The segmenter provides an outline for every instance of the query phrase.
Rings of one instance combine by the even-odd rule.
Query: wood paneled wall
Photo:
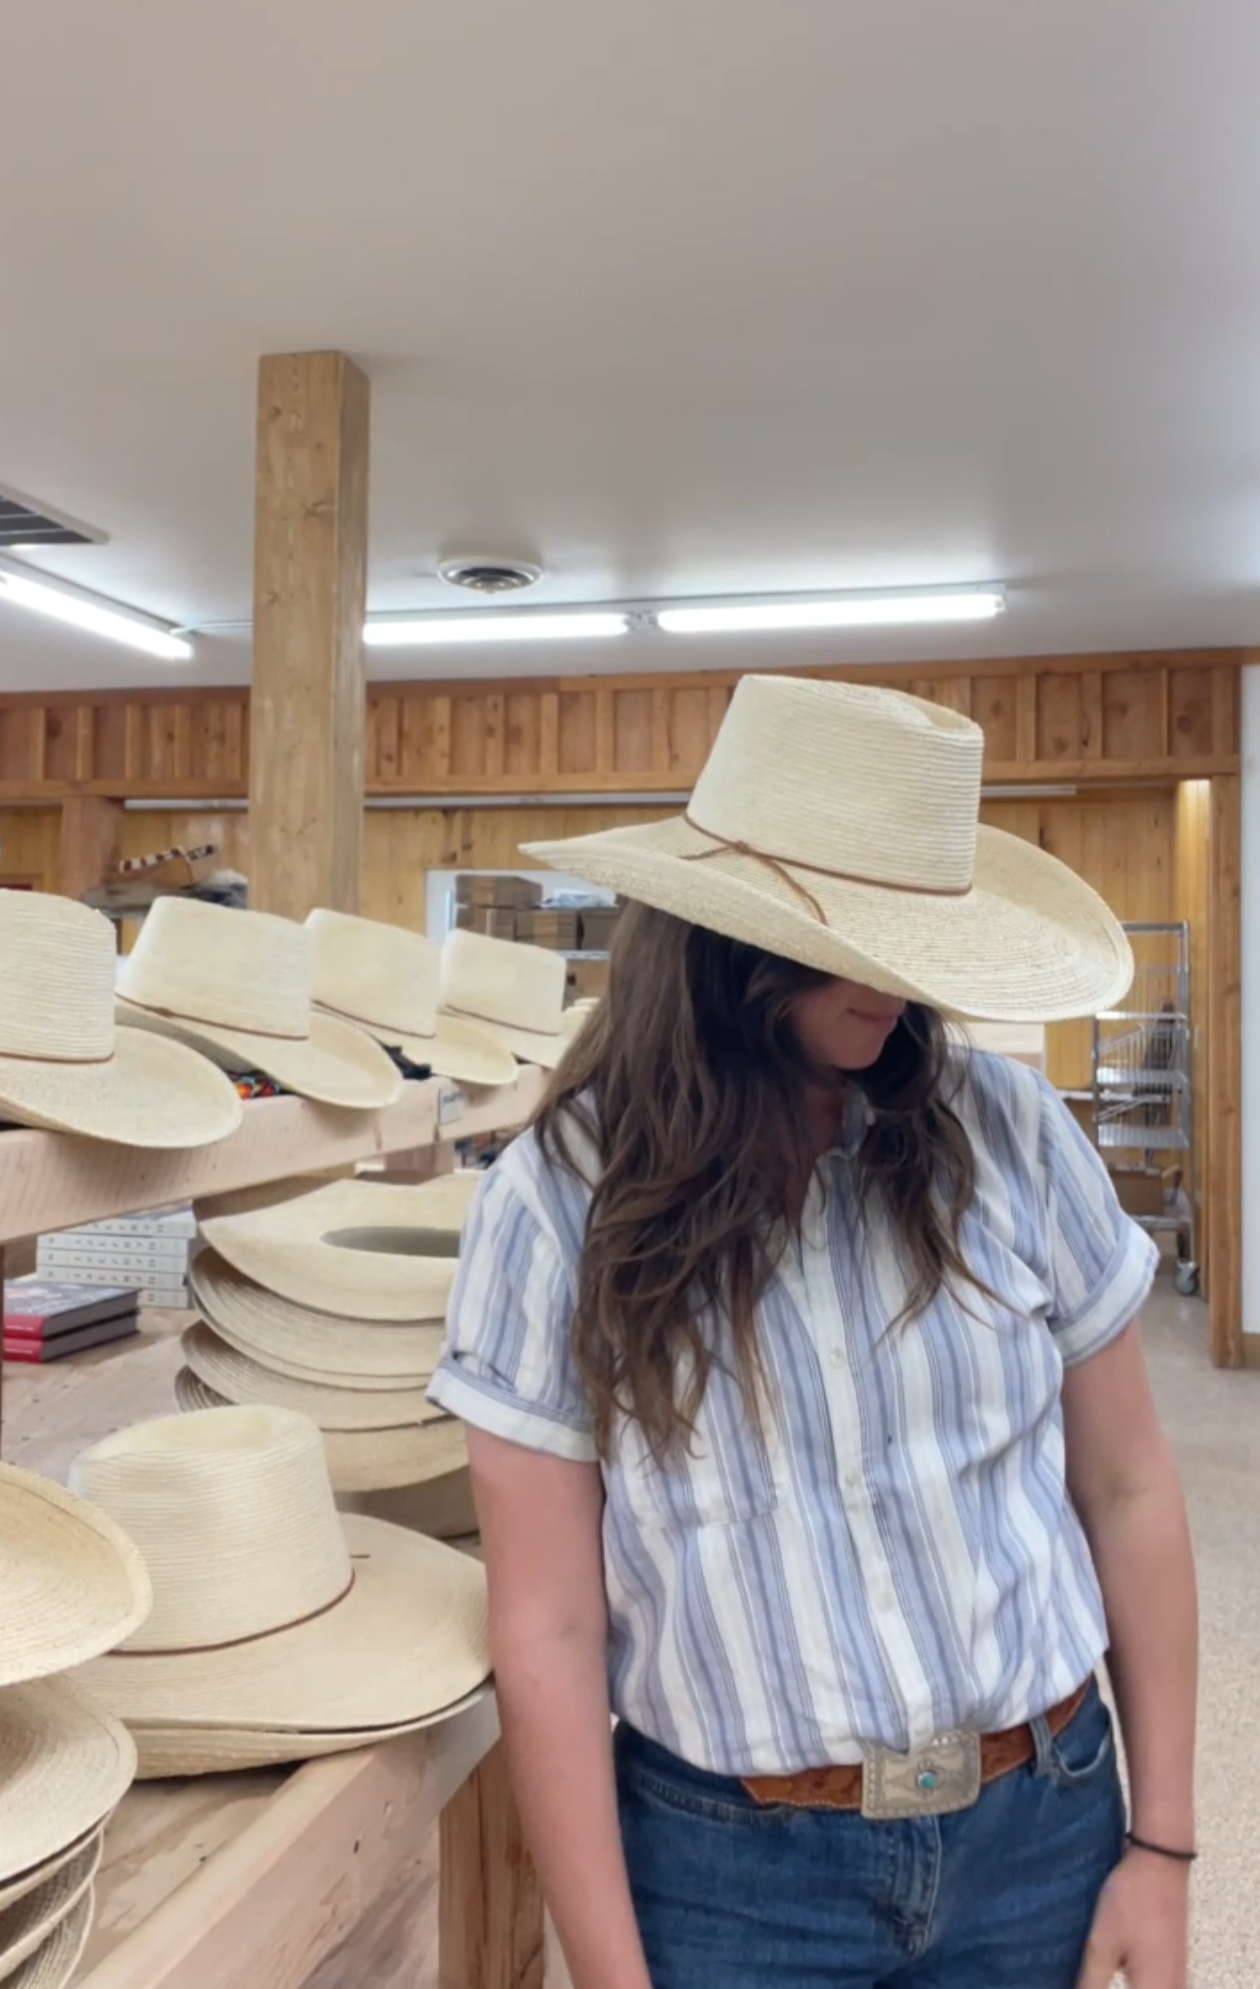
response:
[[[1210,1089],[1209,1068],[1212,946],[1209,921],[1211,784],[1206,781],[1188,781],[1180,784],[1175,794],[1172,918],[1188,921],[1190,932],[1190,961],[1194,1145],[1191,1187],[1199,1219],[1198,1254],[1205,1271],[1209,1263],[1213,1197],[1206,1192],[1206,1156]]]
[[[370,794],[402,796],[670,792],[691,787],[740,675],[727,671],[625,678],[574,678],[371,686],[368,693],[365,781]],[[851,667],[815,670],[813,676],[896,685],[969,714],[984,728],[987,743],[986,776],[992,781],[1188,778],[1237,768],[1239,651],[1213,651],[988,661],[944,666]],[[248,690],[231,689],[81,696],[24,694],[0,698],[0,801],[51,798],[73,789],[131,798],[238,798],[248,791]]]

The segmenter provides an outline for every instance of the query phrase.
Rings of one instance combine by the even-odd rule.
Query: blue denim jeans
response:
[[[654,1989],[1074,1989],[1097,1894],[1123,1851],[1125,1817],[1110,1716],[1095,1684],[1081,1709],[1056,1741],[1036,1722],[1038,1760],[985,1786],[973,1808],[937,1819],[865,1821],[859,1814],[758,1807],[737,1782],[695,1770],[624,1725],[615,1737],[621,1822],[631,1886]]]

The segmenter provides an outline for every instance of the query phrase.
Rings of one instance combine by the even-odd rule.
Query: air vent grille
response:
[[[92,535],[0,491],[0,552],[11,552],[30,547],[61,545],[86,545],[95,542]]]

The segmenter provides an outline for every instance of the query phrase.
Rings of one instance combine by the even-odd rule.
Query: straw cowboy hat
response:
[[[447,936],[441,952],[441,1013],[487,1027],[498,1043],[520,1061],[553,1068],[559,1063],[570,1040],[561,1025],[567,972],[562,954],[457,928]]]
[[[438,1014],[441,948],[413,930],[317,908],[305,920],[314,944],[314,998],[319,1010],[353,1023],[415,1064],[429,1066],[434,1073],[471,1086],[493,1087],[513,1083],[517,1072],[514,1058],[479,1024]]]
[[[150,1564],[155,1596],[153,1612],[140,1634],[83,1670],[84,1684],[117,1716],[157,1725],[175,1722],[294,1730],[381,1727],[415,1721],[453,1705],[486,1680],[490,1664],[484,1571],[458,1551],[378,1521],[337,1515],[317,1429],[308,1419],[282,1410],[230,1408],[159,1419],[117,1433],[80,1455],[74,1467],[74,1483],[133,1534]]]
[[[0,951],[6,967],[0,982],[0,1119],[143,1148],[184,1149],[206,1145],[231,1134],[241,1122],[242,1104],[227,1077],[183,1045],[115,1030],[115,932],[108,919],[70,900],[34,891],[0,891]]]
[[[46,1883],[66,1866],[83,1857],[95,1843],[103,1841],[104,1820],[77,1838],[55,1855],[32,1868],[28,1868],[8,1879],[0,1880],[0,1913]]]
[[[322,1430],[385,1430],[405,1424],[422,1424],[442,1419],[444,1412],[426,1400],[423,1385],[397,1388],[354,1389],[286,1377],[234,1349],[203,1322],[187,1328],[181,1337],[182,1354],[189,1370],[226,1402],[244,1405],[253,1404],[289,1410],[309,1416]]]
[[[0,1464],[0,1687],[64,1672],[120,1642],[144,1621],[152,1600],[149,1577],[139,1551],[115,1523],[49,1479],[15,1466]]]
[[[462,1423],[446,1414],[424,1423],[410,1423],[382,1428],[319,1429],[329,1483],[336,1493],[378,1492],[417,1485],[455,1473],[467,1465],[467,1445]],[[174,1394],[177,1407],[184,1413],[223,1409],[234,1405],[185,1366],[174,1375]]]
[[[84,1847],[58,1867],[54,1873],[8,1908],[0,1910],[0,1983],[10,1982],[20,1967],[47,1944],[55,1931],[89,1894],[103,1854],[104,1831],[95,1833]]]
[[[222,1341],[276,1373],[297,1381],[365,1390],[425,1385],[432,1375],[444,1343],[445,1329],[441,1321],[378,1324],[331,1316],[277,1297],[235,1269],[209,1247],[195,1257],[188,1276],[197,1307]]]
[[[124,1727],[74,1683],[61,1676],[8,1688],[0,1696],[0,1877],[10,1901],[34,1887],[10,1888],[6,1882],[33,1874],[35,1885],[51,1874],[52,1863],[104,1823],[135,1778],[136,1749]]]
[[[328,1104],[359,1109],[379,1109],[402,1095],[403,1077],[381,1046],[351,1024],[312,1010],[313,940],[301,925],[262,913],[224,908],[184,897],[156,899],[118,976],[118,1018],[134,1028],[182,1041],[231,1070],[260,1070],[291,1092]]]
[[[747,676],[740,680],[685,813],[663,821],[528,846],[527,855],[687,921],[830,974],[963,1017],[1044,1022],[1092,1014],[1120,1000],[1132,980],[1132,956],[1124,933],[1101,899],[1068,868],[1031,843],[977,823],[984,744],[981,728],[949,709],[894,691],[784,677]]]
[[[336,1181],[276,1205],[210,1218],[201,1225],[202,1237],[233,1267],[268,1290],[296,1304],[348,1318],[407,1321],[443,1317],[455,1276],[459,1229],[445,1213],[463,1191],[446,1187],[448,1176],[416,1186],[355,1180]]]
[[[137,1781],[243,1772],[262,1767],[289,1764],[351,1752],[461,1717],[489,1695],[490,1686],[483,1686],[460,1701],[428,1717],[394,1725],[338,1730],[286,1730],[170,1723],[150,1725],[133,1722],[131,1729],[138,1755]]]
[[[424,1483],[369,1493],[338,1493],[338,1510],[379,1518],[443,1540],[463,1540],[478,1533],[478,1523],[469,1470],[466,1466]]]
[[[66,1989],[76,1971],[86,1945],[92,1922],[94,1907],[93,1895],[90,1887],[63,1918],[56,1923],[43,1941],[26,1960],[2,1977],[9,1989]]]

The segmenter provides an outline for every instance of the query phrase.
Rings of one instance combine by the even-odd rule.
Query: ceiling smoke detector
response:
[[[542,566],[530,562],[497,560],[485,558],[457,558],[439,562],[438,572],[442,580],[452,586],[483,595],[496,595],[517,592],[535,585],[542,576]]]

